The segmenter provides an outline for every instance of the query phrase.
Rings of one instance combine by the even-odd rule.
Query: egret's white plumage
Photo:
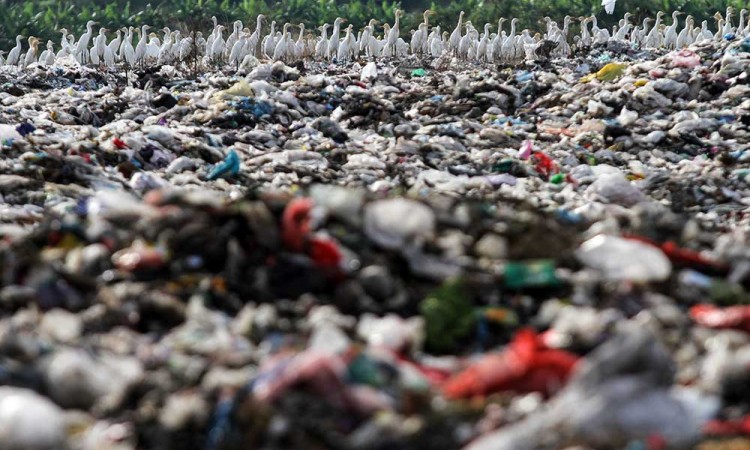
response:
[[[338,16],[332,25],[324,24],[315,37],[303,23],[298,24],[299,33],[291,30],[298,25],[285,24],[282,30],[277,29],[275,21],[271,21],[269,33],[263,34],[264,15],[257,15],[254,31],[244,27],[239,19],[226,26],[213,17],[211,31],[206,39],[202,32],[162,29],[163,35],[149,33],[150,27],[144,24],[140,29],[126,27],[115,30],[116,37],[107,43],[108,30],[102,27],[93,38],[93,21],[87,21],[84,33],[77,39],[65,29],[61,29],[60,50],[55,55],[55,43],[48,42],[43,52],[37,57],[40,41],[32,37],[28,38],[28,48],[24,51],[23,35],[16,38],[16,44],[2,61],[2,65],[18,66],[23,69],[35,63],[44,66],[50,66],[71,55],[81,64],[93,63],[114,70],[119,63],[130,69],[136,65],[169,64],[182,69],[193,61],[198,65],[208,61],[220,68],[225,64],[247,68],[258,63],[258,56],[288,62],[310,59],[336,61],[343,64],[356,60],[363,54],[368,58],[403,58],[409,56],[441,58],[446,52],[459,59],[480,63],[516,63],[525,56],[532,59],[534,50],[542,39],[555,43],[551,56],[568,57],[574,46],[579,49],[614,41],[629,43],[633,48],[680,49],[709,40],[722,41],[728,32],[741,37],[750,35],[747,10],[728,7],[723,15],[719,11],[714,15],[716,27],[710,27],[705,20],[697,27],[693,17],[687,16],[683,27],[678,21],[679,11],[670,12],[673,20],[666,27],[662,20],[665,13],[660,10],[654,19],[646,16],[641,24],[630,23],[632,15],[629,11],[611,28],[599,28],[596,15],[580,18],[580,35],[569,38],[572,17],[566,15],[561,25],[548,16],[539,21],[543,28],[536,33],[529,29],[520,30],[518,18],[512,18],[508,35],[503,28],[505,18],[498,19],[496,33],[489,22],[480,31],[460,11],[456,27],[450,32],[429,25],[430,10],[424,11],[423,18],[415,30],[402,30],[403,11],[395,8],[393,24],[383,23],[382,34],[376,28],[380,22],[373,18],[356,34],[352,25],[341,28],[346,19]],[[601,4],[607,14],[613,13],[616,0],[602,0]],[[224,40],[224,30],[231,31]],[[134,44],[134,35],[139,36]]]
[[[6,64],[12,66],[17,65],[20,59],[22,47],[22,43],[23,35],[16,35],[16,46],[10,51],[6,60]]]

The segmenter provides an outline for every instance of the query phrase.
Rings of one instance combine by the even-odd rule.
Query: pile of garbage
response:
[[[0,77],[0,447],[7,450],[263,449],[312,448],[349,449],[721,449],[750,447],[750,184],[750,41],[710,42],[668,54],[603,46],[575,58],[504,67],[361,62],[343,66],[260,64],[244,77],[213,73],[186,80],[170,66],[136,72],[133,84],[124,85],[117,74],[59,67]]]

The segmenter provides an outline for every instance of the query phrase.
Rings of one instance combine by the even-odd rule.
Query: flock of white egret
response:
[[[338,18],[317,28],[321,32],[317,37],[302,24],[285,23],[280,30],[276,21],[270,20],[270,30],[264,32],[264,24],[269,20],[263,15],[257,15],[254,30],[247,29],[239,19],[226,28],[213,17],[213,28],[206,38],[201,32],[186,32],[165,27],[160,30],[161,38],[147,25],[110,30],[101,28],[94,34],[95,21],[88,21],[85,32],[77,39],[68,29],[62,29],[58,50],[52,40],[48,41],[43,51],[39,52],[40,40],[33,36],[27,38],[28,46],[24,51],[24,36],[17,36],[15,46],[8,52],[0,51],[0,66],[25,69],[34,65],[51,66],[62,62],[64,58],[82,65],[113,68],[120,64],[128,68],[167,64],[176,65],[190,61],[217,67],[223,65],[239,67],[254,60],[267,59],[289,62],[304,59],[345,62],[360,58],[401,58],[410,54],[435,58],[447,54],[465,60],[510,63],[524,58],[525,48],[544,39],[557,43],[553,54],[567,57],[575,47],[585,47],[613,40],[629,42],[633,47],[677,49],[708,40],[721,40],[725,35],[750,36],[750,22],[746,23],[746,9],[740,11],[736,27],[733,22],[736,11],[730,6],[724,15],[718,12],[714,16],[717,25],[712,30],[706,20],[698,27],[692,16],[687,16],[683,24],[679,21],[680,11],[673,11],[669,25],[663,22],[663,11],[637,25],[631,22],[631,14],[627,13],[612,30],[598,27],[596,16],[580,17],[580,33],[570,37],[570,26],[574,19],[566,15],[561,26],[548,17],[544,18],[545,34],[532,33],[527,29],[519,30],[517,18],[511,19],[509,31],[504,30],[505,18],[500,18],[494,31],[491,23],[484,24],[482,33],[460,13],[455,27],[451,32],[429,24],[432,11],[425,11],[417,29],[403,34],[400,22],[403,12],[396,9],[393,26],[385,22],[378,30],[379,21],[373,19],[355,35],[353,25],[344,26],[346,19]],[[603,0],[602,4],[609,13],[613,10],[615,0]],[[108,41],[112,30],[115,36]]]

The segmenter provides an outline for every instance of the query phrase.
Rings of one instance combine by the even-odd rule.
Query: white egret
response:
[[[21,62],[23,68],[27,67],[38,59],[36,58],[39,41],[40,42],[38,38],[32,36],[28,38],[29,48],[25,56]]]
[[[660,10],[657,14],[656,19],[654,25],[649,32],[644,43],[644,47],[649,48],[658,48],[661,43],[661,35],[660,28],[662,17],[665,13]]]
[[[291,41],[289,31],[290,24],[286,22],[283,26],[282,38],[276,45],[272,56],[274,60],[288,60],[287,56],[289,53],[289,45]]]
[[[684,48],[688,46],[694,42],[691,35],[694,23],[694,20],[692,16],[688,15],[686,18],[686,22],[684,28],[681,30],[676,39],[675,46],[678,49]]]
[[[425,10],[423,13],[423,22],[419,24],[418,28],[411,37],[410,47],[413,54],[422,54],[426,52],[427,48],[427,41],[429,30],[429,16],[435,13],[430,10]]]
[[[16,46],[10,51],[6,60],[6,64],[12,66],[18,65],[21,56],[22,44],[22,39],[25,38],[21,35],[16,35]]]
[[[368,46],[370,42],[370,38],[373,33],[375,23],[375,19],[371,19],[368,24],[368,25],[364,27],[359,43],[359,50],[365,52],[366,57],[372,56],[368,52]]]
[[[50,66],[54,64],[55,59],[54,44],[52,40],[48,40],[46,44],[46,48],[41,54],[38,61],[40,65],[45,66]]]
[[[506,61],[512,60],[516,58],[516,47],[515,42],[516,34],[516,28],[518,20],[516,17],[511,20],[511,27],[510,32],[507,38],[505,39],[501,48],[501,58]]]
[[[296,61],[305,57],[305,48],[306,48],[304,39],[305,35],[305,27],[304,23],[299,23],[299,35],[297,41],[293,45],[294,52],[293,53],[293,57]]]
[[[479,61],[488,61],[488,49],[490,41],[489,39],[490,27],[491,26],[489,23],[485,23],[484,28],[484,32],[477,46],[476,59]]]
[[[738,25],[736,29],[736,34],[744,37],[745,35],[745,26],[746,26],[745,22],[746,18],[747,10],[743,8],[740,12]]]
[[[91,38],[93,34],[93,27],[96,23],[95,21],[89,20],[86,25],[86,32],[80,37],[75,50],[75,55],[78,59],[80,64],[85,64],[87,56],[87,48]]]
[[[223,31],[225,27],[222,25],[217,25],[217,33],[212,45],[211,50],[211,58],[216,62],[221,62],[223,59],[223,55],[225,48],[225,42],[222,35]]]
[[[243,33],[233,46],[230,52],[228,60],[228,64],[236,64],[238,70],[239,70],[239,66],[243,59],[245,55],[245,51],[249,37],[247,34]]]
[[[107,46],[116,60],[118,56],[118,54],[122,41],[122,29],[115,30],[116,36]]]
[[[680,11],[673,11],[672,16],[673,22],[666,28],[664,36],[664,46],[670,49],[675,49],[676,46],[678,33],[677,32],[677,28],[679,24],[678,20],[678,16],[682,14]]]
[[[417,30],[413,34],[411,38],[410,46],[412,54],[422,54],[424,49],[427,38],[428,28],[428,24],[420,23]]]
[[[205,54],[209,59],[209,60],[213,58],[212,52],[212,48],[214,40],[216,39],[218,27],[218,21],[215,15],[211,17],[213,26],[210,35],[206,38],[205,47]]]
[[[275,39],[275,30],[276,22],[272,20],[271,25],[270,32],[263,40],[262,46],[262,50],[263,56],[270,59],[272,56],[275,49],[276,44]]]
[[[327,58],[328,52],[328,40],[327,31],[330,26],[329,24],[325,23],[319,29],[321,32],[321,38],[317,43],[315,49],[315,59],[323,59]]]
[[[723,37],[723,30],[725,23],[725,22],[720,12],[717,11],[713,16],[716,21],[717,30],[713,38],[714,41],[721,41]]]
[[[400,32],[400,17],[402,13],[400,9],[395,9],[395,19],[393,27],[391,27],[388,33],[385,47],[383,51],[383,56],[391,56],[396,57],[396,48],[397,42],[399,38]]]
[[[732,6],[728,6],[726,10],[725,18],[725,22],[724,26],[722,30],[723,35],[730,34],[734,33],[734,28],[732,27],[731,20],[734,15],[735,10]]]
[[[99,33],[94,40],[94,44],[90,52],[91,60],[94,65],[99,65],[100,61],[103,59],[106,46],[106,35],[107,29],[102,27],[99,31]]]
[[[258,57],[258,44],[260,43],[260,39],[262,28],[262,23],[265,18],[264,14],[259,14],[256,19],[256,28],[250,36],[247,42],[248,47],[251,49],[251,54]]]
[[[340,34],[340,25],[347,20],[342,18],[338,17],[334,20],[333,29],[330,37],[328,41],[327,50],[327,59],[331,60],[332,59],[337,56],[339,44]]]
[[[344,38],[340,44],[337,53],[337,60],[340,62],[346,62],[350,60],[353,48],[355,44],[354,39],[352,35],[352,30],[353,26],[351,24],[346,27],[346,33]]]
[[[242,21],[236,20],[233,24],[233,30],[231,34],[227,37],[225,45],[227,51],[230,51],[234,45],[240,37],[243,26]]]
[[[136,46],[134,56],[134,63],[138,64],[140,63],[142,67],[145,65],[146,48],[148,36],[147,33],[151,26],[143,25],[139,30],[135,30],[140,33],[140,38]]]
[[[173,43],[172,38],[172,34],[170,33],[168,28],[165,28],[166,32],[165,33],[164,39],[157,55],[157,65],[169,64],[171,60],[172,48]]]
[[[462,32],[463,26],[462,24],[464,15],[464,11],[461,11],[459,15],[458,23],[456,27],[451,34],[449,40],[449,48],[452,52],[457,53],[459,44],[462,36]]]
[[[593,15],[589,18],[592,23],[592,36],[594,44],[601,44],[605,43],[609,40],[611,36],[609,30],[605,28],[599,28],[597,19],[595,15]]]
[[[137,62],[135,50],[132,43],[133,34],[135,30],[133,27],[129,27],[121,48],[120,52],[122,60],[126,63],[126,67],[130,68],[134,67]]]
[[[498,29],[497,33],[490,43],[490,60],[494,61],[500,58],[500,54],[502,45],[504,41],[503,32],[502,28],[503,24],[506,20],[503,16],[498,21]]]
[[[159,54],[163,44],[156,34],[157,33],[149,33],[148,43],[146,44],[145,59],[148,63],[155,63],[158,59]],[[164,41],[166,42],[169,38],[171,31],[166,27],[161,30],[164,34]]]
[[[429,51],[431,56],[436,58],[442,55],[444,48],[443,42],[443,38],[442,34],[440,30],[440,26],[436,26],[433,31],[434,35],[431,39],[429,43]],[[447,34],[447,32],[444,33]]]

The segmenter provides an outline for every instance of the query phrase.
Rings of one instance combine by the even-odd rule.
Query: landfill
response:
[[[750,42],[748,38],[698,43],[680,51],[640,50],[610,42],[566,58],[533,58],[514,66],[409,58],[345,64],[262,62],[239,73],[216,71],[193,77],[170,65],[118,74],[82,67],[33,67],[23,73],[0,72],[0,447],[4,450],[269,449],[464,449],[475,450],[590,449],[748,449],[750,443]]]

